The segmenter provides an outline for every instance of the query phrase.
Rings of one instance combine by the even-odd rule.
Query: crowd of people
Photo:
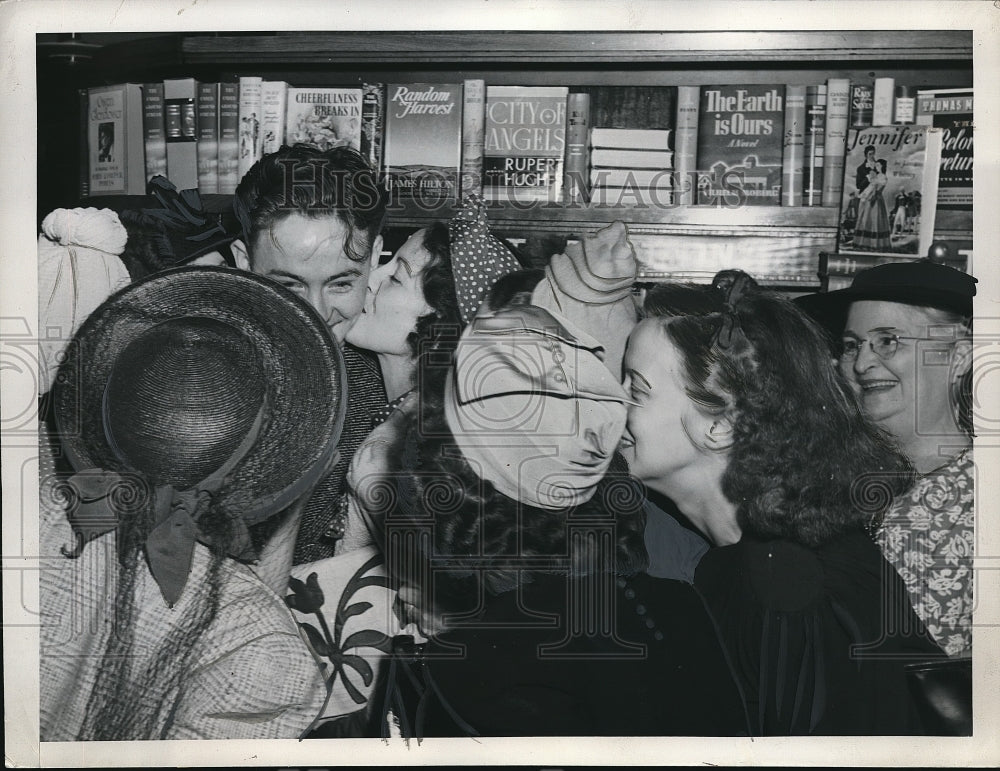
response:
[[[263,157],[240,182],[229,220],[202,212],[198,198],[154,177],[151,208],[138,211],[59,210],[46,218],[38,243],[41,326],[64,332],[44,345],[40,398],[42,578],[40,733],[43,741],[426,736],[640,736],[899,735],[971,731],[964,677],[972,648],[973,471],[971,401],[973,277],[931,261],[894,263],[863,271],[848,290],[789,299],[736,270],[720,272],[711,284],[637,284],[637,260],[622,222],[579,237],[540,269],[528,267],[514,246],[492,235],[482,199],[464,199],[451,219],[420,228],[390,254],[383,254],[385,203],[377,175],[351,150],[293,146]],[[955,674],[962,685],[945,726],[915,672]]]

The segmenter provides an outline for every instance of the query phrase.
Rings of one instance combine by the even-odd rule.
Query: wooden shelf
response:
[[[186,36],[181,45],[182,58],[188,64],[322,64],[326,65],[419,64],[519,63],[532,65],[629,63],[668,64],[723,62],[832,62],[899,59],[909,61],[972,60],[972,33],[962,31],[613,32],[517,32],[495,31],[455,32],[406,32],[281,33],[268,35]]]
[[[689,229],[701,232],[741,230],[758,230],[763,231],[811,229],[836,230],[838,213],[836,207],[791,207],[749,206],[730,208],[710,206],[635,206],[627,204],[612,207],[593,204],[525,203],[487,202],[488,218],[493,225],[542,228],[565,232],[578,230],[583,226],[600,227],[621,219],[648,231],[658,226],[667,227],[673,230]],[[390,202],[388,212],[389,224],[418,226],[437,219],[449,219],[455,214],[455,201],[449,201],[436,205],[429,201],[419,205],[412,200]]]

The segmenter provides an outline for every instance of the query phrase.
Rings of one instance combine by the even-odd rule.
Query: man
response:
[[[298,144],[265,156],[247,172],[236,191],[234,206],[244,237],[231,246],[237,266],[272,279],[304,298],[321,315],[333,337],[343,346],[347,372],[348,402],[338,461],[329,476],[319,483],[304,512],[294,555],[295,564],[333,556],[345,523],[344,478],[354,453],[371,428],[371,412],[386,403],[385,390],[376,360],[343,341],[363,309],[370,271],[378,262],[382,247],[381,231],[386,203],[376,176],[359,153],[343,146],[325,151]]]
[[[856,168],[856,189],[859,194],[869,185],[869,172],[877,169],[876,158],[876,148],[872,145],[867,145],[864,151],[864,161]]]

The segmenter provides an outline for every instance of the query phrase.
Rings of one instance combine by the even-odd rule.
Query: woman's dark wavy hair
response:
[[[682,357],[687,393],[698,408],[708,414],[729,416],[735,434],[721,491],[737,506],[737,517],[743,532],[757,537],[789,539],[813,547],[839,535],[863,527],[882,514],[894,497],[908,489],[914,479],[912,467],[890,438],[867,419],[849,385],[831,361],[822,329],[786,298],[752,286],[727,307],[720,295],[717,311],[692,315],[658,318],[660,328]]]
[[[432,255],[420,273],[422,294],[433,311],[418,318],[414,329],[406,338],[414,359],[418,359],[423,355],[447,356],[460,335],[462,323],[456,292],[451,260],[450,239],[447,224],[436,222],[426,228],[422,245]]]
[[[283,146],[276,152],[266,155],[249,170],[239,184],[235,193],[233,206],[244,235],[244,240],[252,262],[254,245],[281,219],[295,213],[314,218],[335,215],[347,230],[344,247],[349,258],[357,262],[367,261],[373,243],[381,231],[385,217],[386,197],[377,175],[360,153],[348,147],[339,147],[324,151],[304,144]]]
[[[453,570],[434,573],[433,601],[438,608],[470,610],[481,590],[492,596],[512,589],[537,573],[581,575],[603,570],[624,576],[642,572],[649,563],[644,544],[644,492],[641,485],[629,477],[626,462],[616,454],[608,473],[590,501],[568,510],[546,510],[522,504],[497,491],[491,483],[479,477],[461,453],[444,417],[444,382],[450,371],[450,361],[423,357],[419,409],[411,418],[402,450],[403,466],[398,492],[397,526],[408,521],[433,523],[432,554],[447,559]],[[413,538],[408,552],[388,558],[393,577],[421,585],[426,592],[431,592],[424,579],[430,573],[406,574],[406,570],[427,570],[430,556]],[[580,521],[605,523],[615,540],[603,551],[594,540],[570,535],[573,524]],[[520,569],[516,560],[525,557],[536,560],[530,569]]]

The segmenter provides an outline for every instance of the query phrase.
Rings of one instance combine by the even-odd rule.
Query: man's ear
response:
[[[237,267],[248,272],[252,271],[245,243],[240,239],[236,239],[229,245]]]
[[[374,268],[378,267],[380,261],[380,257],[383,247],[383,239],[382,235],[378,235],[373,241],[370,258],[371,262],[370,268]]]

